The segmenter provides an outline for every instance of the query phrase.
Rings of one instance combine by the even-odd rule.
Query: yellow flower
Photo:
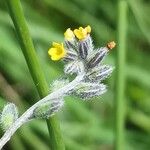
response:
[[[52,43],[53,47],[48,50],[48,54],[50,55],[52,60],[56,61],[62,58],[66,55],[66,50],[64,48],[63,43],[59,43],[53,42],[53,45]]]
[[[81,40],[87,37],[87,35],[91,32],[91,28],[88,24],[88,26],[84,28],[83,27],[79,27],[79,29],[75,29],[74,32],[74,33],[79,40]]]
[[[74,34],[72,30],[69,28],[68,28],[64,34],[66,40],[72,40],[74,38]]]

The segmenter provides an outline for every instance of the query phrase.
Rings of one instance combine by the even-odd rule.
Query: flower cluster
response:
[[[114,41],[110,42],[104,47],[99,48],[95,49],[93,43],[93,41],[90,35],[91,31],[91,27],[88,25],[87,27],[83,28],[84,27],[79,27],[79,29],[71,30],[69,27],[64,34],[65,38],[65,40],[64,44],[53,44],[53,48],[50,48],[48,52],[51,57],[52,60],[57,60],[62,59],[65,63],[65,65],[64,70],[65,74],[71,74],[69,75],[75,74],[77,75],[84,74],[84,78],[80,84],[73,90],[73,93],[81,98],[86,99],[103,94],[106,90],[106,85],[104,85],[101,81],[108,77],[112,72],[113,71],[113,67],[106,65],[102,64],[102,61],[107,54],[110,49],[114,48],[116,44],[115,43]]]
[[[67,95],[75,95],[83,99],[89,99],[93,97],[98,96],[106,92],[106,86],[101,82],[110,75],[114,68],[108,65],[102,64],[102,61],[107,54],[109,50],[115,47],[115,42],[110,42],[104,47],[99,48],[95,49],[93,43],[92,39],[90,35],[91,31],[91,26],[84,27],[86,28],[81,27],[72,31],[69,27],[64,34],[65,38],[65,43],[58,43],[54,42],[48,52],[52,60],[56,61],[62,59],[65,64],[64,70],[65,74],[65,78],[61,78],[55,81],[51,85],[51,93],[45,97],[40,100],[32,106],[25,112],[19,117],[17,108],[14,104],[10,103],[5,106],[0,114],[0,124],[5,132],[4,136],[0,140],[0,149],[1,149],[21,125],[35,118],[48,118],[55,114],[55,113],[61,109],[64,103],[64,99],[63,98]],[[66,75],[71,75],[74,74],[77,76],[70,82]]]

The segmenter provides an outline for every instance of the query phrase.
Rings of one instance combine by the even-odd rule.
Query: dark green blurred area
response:
[[[92,35],[95,46],[104,46],[108,41],[116,40],[117,30],[117,1],[113,0],[27,0],[25,1],[21,0],[25,15],[35,47],[48,83],[50,84],[53,80],[59,77],[63,74],[63,64],[60,62],[52,62],[47,54],[48,49],[51,45],[52,41],[63,41],[63,34],[66,29],[70,27],[73,29],[82,26],[90,25],[92,28]],[[150,1],[146,0],[128,0],[128,24],[127,43],[126,76],[126,103],[125,146],[125,150],[150,150],[150,63],[150,21],[149,17],[150,11]],[[108,85],[108,92],[99,98],[88,102],[84,102],[76,98],[72,97],[66,98],[66,102],[62,111],[58,113],[67,150],[113,150],[114,132],[114,108],[115,102],[114,95],[115,81],[115,70],[110,78],[105,81]],[[0,1],[0,110],[9,100],[18,106],[20,113],[24,111],[39,99],[37,92],[32,80],[24,58],[20,48],[14,28],[11,19],[8,14],[4,1]],[[35,120],[25,125],[19,129],[4,149],[9,150],[24,150],[28,149],[45,150],[49,150],[49,142],[47,126],[44,120]],[[115,66],[116,52],[116,48],[110,52],[110,53],[104,62]]]

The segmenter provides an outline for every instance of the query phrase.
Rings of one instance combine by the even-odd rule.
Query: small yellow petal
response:
[[[60,59],[57,55],[54,55],[50,58],[54,61],[56,61]]]
[[[79,27],[79,30],[82,31],[83,29],[83,27]]]
[[[91,27],[89,25],[86,27],[87,33],[91,33]]]
[[[82,31],[82,33],[86,38],[87,34],[87,29],[85,27]]]
[[[78,34],[78,29],[75,29],[74,32],[75,35]]]
[[[66,40],[72,40],[74,38],[74,34],[72,30],[69,28],[68,28],[64,34]]]
[[[56,53],[57,49],[55,48],[50,48],[48,51],[48,53],[50,56]]]
[[[79,27],[79,29],[75,29],[74,32],[75,36],[80,40],[85,39],[87,37],[88,33],[92,32],[91,31],[91,27],[88,25],[87,27],[83,28],[84,27]]]
[[[59,43],[53,42],[52,46],[53,44],[53,47],[48,50],[48,54],[50,55],[52,60],[58,60],[62,58],[66,55],[66,50],[64,48],[63,43]]]
[[[53,47],[58,48],[56,47],[60,47],[60,43],[54,42],[52,43]]]
[[[75,28],[74,33],[79,40],[81,40],[83,38],[82,33],[83,32],[80,32],[77,28],[76,30]]]

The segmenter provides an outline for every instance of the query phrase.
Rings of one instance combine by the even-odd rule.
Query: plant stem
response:
[[[117,59],[117,63],[116,68],[117,72],[116,73],[116,102],[115,123],[115,132],[116,136],[115,143],[115,150],[124,150],[124,133],[125,115],[125,100],[124,96],[125,86],[125,64],[126,42],[127,24],[127,4],[125,0],[118,0],[118,38],[117,36],[118,40]]]
[[[18,37],[21,47],[23,53],[25,58],[30,72],[33,79],[35,85],[41,98],[47,95],[49,90],[43,73],[36,54],[31,37],[30,36],[29,32],[24,16],[22,8],[20,2],[20,0],[6,0],[7,5],[9,10],[9,12],[14,24]],[[55,115],[48,120],[47,121],[50,137],[50,141],[51,149],[54,150],[64,150],[65,148],[61,134],[59,125]]]
[[[4,134],[0,140],[0,149],[10,140],[11,136],[15,133],[17,129],[21,127],[22,125],[34,118],[33,115],[34,117],[33,113],[34,115],[34,110],[38,107],[42,105],[48,101],[52,100],[53,99],[58,99],[58,97],[62,97],[66,94],[71,90],[73,89],[83,80],[84,76],[85,75],[80,75],[78,76],[74,79],[74,80],[63,87],[52,93],[51,93],[45,97],[40,100],[29,108],[26,112],[25,111],[23,115],[22,113],[22,116],[15,121],[12,125]]]

